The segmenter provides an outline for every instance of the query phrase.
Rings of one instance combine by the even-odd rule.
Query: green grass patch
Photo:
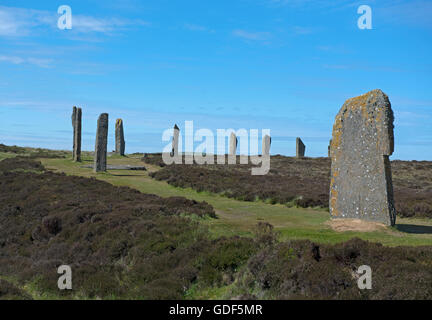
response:
[[[199,201],[205,201],[212,205],[215,209],[218,219],[205,219],[200,222],[208,226],[209,230],[213,237],[240,235],[241,236],[251,236],[255,225],[261,221],[265,221],[273,225],[281,235],[281,240],[296,239],[307,239],[320,243],[337,243],[357,237],[366,240],[379,242],[389,246],[408,245],[418,246],[423,245],[432,245],[432,231],[428,233],[403,232],[395,228],[387,228],[383,231],[365,232],[335,232],[325,223],[330,220],[329,213],[324,209],[308,209],[287,206],[280,204],[269,204],[262,201],[254,201],[250,202],[242,201],[207,192],[198,192],[189,188],[174,187],[163,181],[157,181],[149,177],[148,173],[160,169],[154,166],[145,164],[149,171],[135,171],[115,170],[96,174],[89,168],[80,167],[93,161],[91,156],[83,157],[83,163],[76,163],[69,159],[40,159],[44,166],[49,169],[71,175],[76,175],[95,178],[120,186],[128,186],[136,189],[144,193],[155,194],[163,197],[180,196]],[[138,156],[120,157],[116,155],[108,158],[108,164],[144,165]],[[417,225],[432,228],[432,221],[425,219],[412,219],[398,218],[397,223],[401,225]]]

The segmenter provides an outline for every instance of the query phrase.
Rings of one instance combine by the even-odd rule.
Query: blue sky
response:
[[[432,43],[432,1],[418,0],[342,1],[292,0],[207,0],[45,1],[1,0],[0,8],[0,143],[70,150],[72,143],[70,118],[73,104],[83,108],[83,150],[93,150],[98,113],[108,112],[110,117],[109,150],[114,148],[114,124],[116,118],[123,118],[125,127],[126,152],[160,152],[166,143],[161,140],[162,132],[176,123],[183,129],[185,120],[193,120],[196,128],[223,128],[270,129],[273,138],[271,153],[295,155],[295,139],[298,135],[305,142],[307,156],[326,156],[334,118],[346,99],[379,87],[389,95],[395,115],[395,152],[391,159],[432,160]],[[57,7],[66,4],[72,8],[73,30],[58,30],[57,25]],[[372,30],[360,30],[357,26],[359,5],[369,5],[372,9]]]

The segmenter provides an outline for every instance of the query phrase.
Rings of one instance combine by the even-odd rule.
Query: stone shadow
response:
[[[432,226],[417,225],[407,224],[396,224],[395,227],[397,230],[402,232],[416,234],[432,234]]]

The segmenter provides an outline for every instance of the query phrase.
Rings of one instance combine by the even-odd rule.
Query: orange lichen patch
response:
[[[362,107],[366,106],[368,103],[368,98],[376,99],[376,91],[377,93],[378,89],[376,89],[369,92],[359,96],[346,100],[345,105],[353,105],[357,107],[361,106]]]
[[[336,151],[337,149],[337,147],[339,147],[341,143],[342,125],[342,121],[340,116],[338,115],[335,120],[335,122],[333,128],[332,138],[331,145],[331,149]]]
[[[385,225],[381,223],[374,222],[357,219],[343,219],[339,218],[337,219],[333,219],[325,223],[330,226],[334,231],[341,232],[351,231],[362,232],[368,232],[379,231],[387,228]]]
[[[362,105],[364,106],[361,106],[361,111],[363,119],[367,120],[366,121],[370,120],[370,115],[369,113],[366,105]]]
[[[382,117],[383,119],[384,111],[385,110],[379,109],[376,117],[376,121],[379,123],[381,123]]]
[[[338,216],[339,214],[339,213],[336,206],[338,194],[337,189],[336,191],[333,187],[334,183],[334,178],[332,178],[331,184],[330,201],[330,205],[331,211],[330,211],[332,216]]]

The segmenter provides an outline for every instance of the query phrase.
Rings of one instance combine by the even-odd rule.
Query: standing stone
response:
[[[125,152],[125,143],[124,136],[123,123],[122,119],[118,119],[116,120],[115,133],[115,142],[116,140],[115,148],[115,152],[120,155],[123,156],[124,156]]]
[[[229,155],[234,156],[236,155],[237,146],[237,142],[238,144],[237,138],[233,131],[230,136],[229,147]]]
[[[305,148],[306,148],[304,144],[300,138],[298,136],[296,139],[296,156],[297,158],[301,158],[304,157],[305,153]]]
[[[108,127],[108,113],[103,113],[98,117],[97,130],[96,141],[95,145],[94,166],[94,172],[106,171],[107,153],[107,149]]]
[[[72,159],[75,159],[75,142],[76,128],[75,123],[77,111],[77,107],[75,106],[73,106],[73,112],[71,117],[73,130],[73,148]]]
[[[174,128],[172,144],[172,149],[171,156],[178,156],[178,152],[179,138],[179,131],[180,131],[179,127],[175,124]]]
[[[271,155],[270,154],[271,138],[269,135],[265,135],[263,138],[262,143],[262,155],[267,156]]]
[[[80,108],[79,107],[76,111],[74,123],[74,150],[73,154],[74,158],[74,161],[79,162],[81,161],[81,142],[82,122],[82,109]]]
[[[374,90],[361,96],[350,99],[346,101],[337,115],[334,123],[331,146],[331,176],[329,205],[331,218],[354,218],[384,223],[388,225],[395,225],[396,215],[393,200],[393,191],[391,169],[389,157],[394,151],[394,144],[393,125],[394,117],[388,97],[380,90]]]
[[[328,157],[331,157],[331,149],[332,139],[330,139],[328,147]]]

